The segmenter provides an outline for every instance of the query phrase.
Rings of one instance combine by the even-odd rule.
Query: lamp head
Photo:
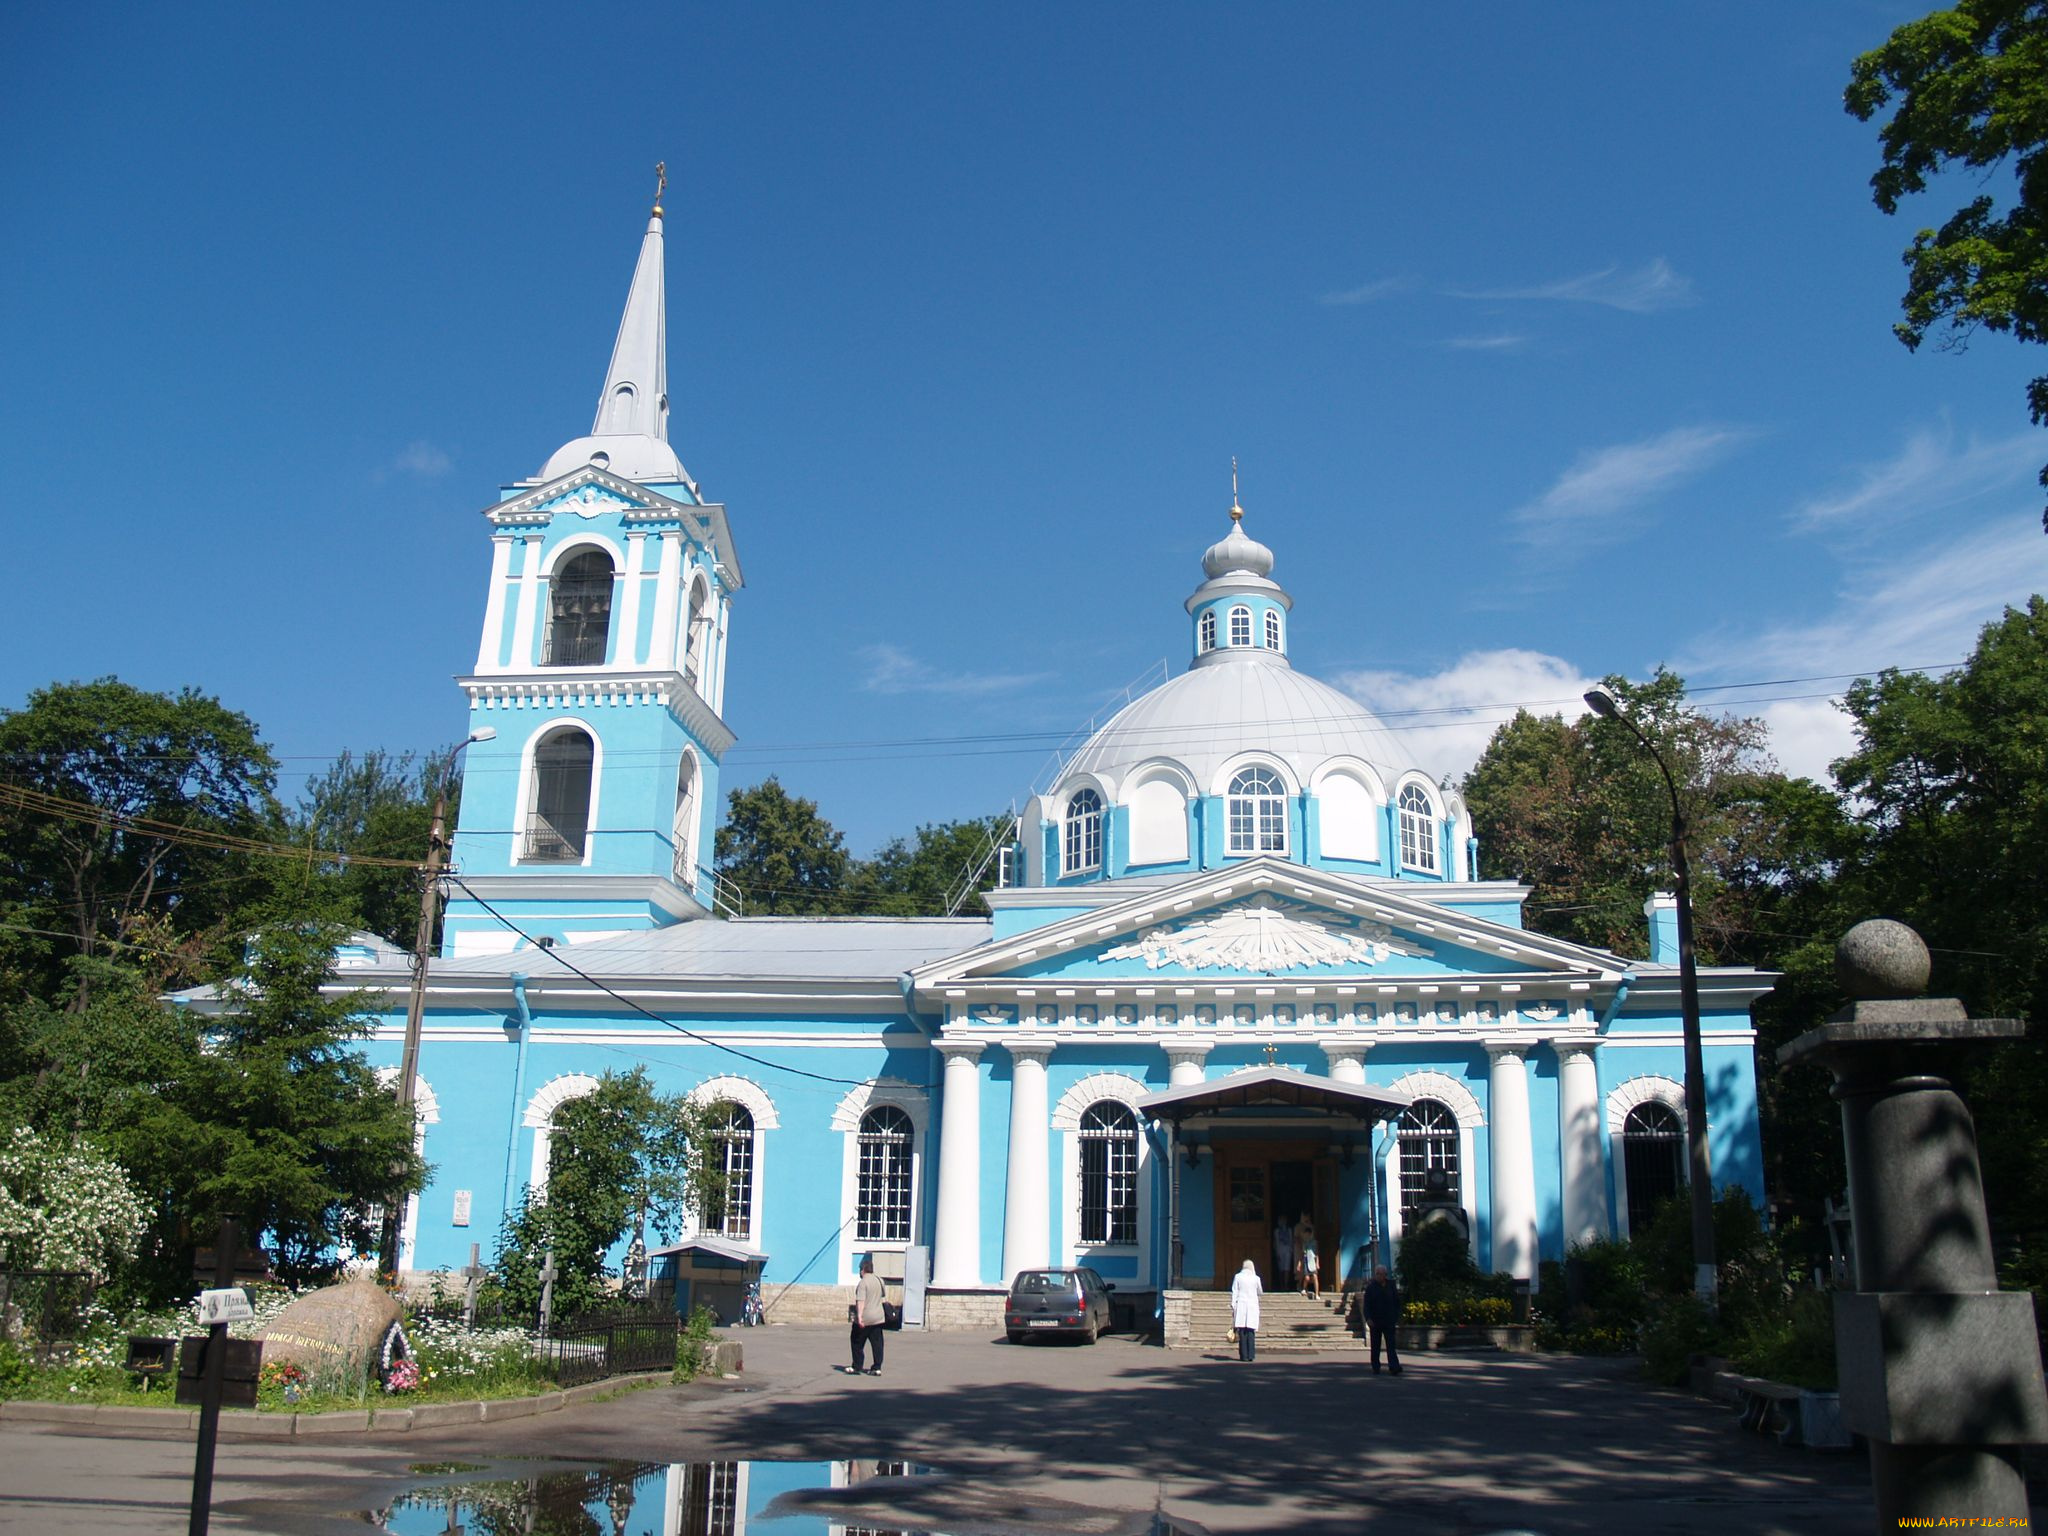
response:
[[[470,733],[466,740],[464,745],[488,742],[496,739],[498,734],[494,727],[484,726]]]
[[[1596,687],[1583,694],[1584,701],[1595,714],[1608,719],[1618,718],[1620,713],[1618,704],[1612,695],[1605,688]]]

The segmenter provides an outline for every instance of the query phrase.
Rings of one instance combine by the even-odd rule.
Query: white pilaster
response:
[[[1607,1227],[1598,1076],[1592,1045],[1557,1045],[1560,1064],[1560,1113],[1561,1201],[1566,1245],[1591,1242],[1607,1235]]]
[[[1207,1043],[1195,1044],[1170,1044],[1165,1047],[1170,1069],[1170,1086],[1176,1088],[1198,1084],[1204,1081],[1206,1057],[1212,1047]]]
[[[618,630],[618,643],[615,649],[616,665],[628,667],[641,665],[638,640],[645,538],[644,530],[626,533],[627,550],[623,598],[619,611]]]
[[[714,690],[711,704],[714,712],[722,715],[725,680],[727,643],[729,634],[730,614],[730,603],[721,597],[717,605],[718,618],[717,629],[718,640]]]
[[[941,1041],[937,1047],[943,1058],[938,1194],[932,1284],[952,1288],[979,1284],[979,1057],[984,1046],[979,1042]]]
[[[674,669],[679,664],[676,648],[677,609],[682,579],[682,537],[678,532],[662,533],[651,648],[648,665],[665,670]]]
[[[536,534],[524,537],[524,555],[518,595],[510,664],[513,671],[529,670],[539,663],[535,647],[535,634],[539,600],[541,547],[542,537]]]
[[[492,560],[485,613],[476,669],[478,673],[502,671],[500,660],[503,642],[503,621],[513,540],[510,535],[493,535],[492,540]]]
[[[1054,1048],[1050,1042],[1005,1042],[1013,1061],[1003,1242],[1003,1259],[1006,1283],[1021,1270],[1043,1268],[1050,1264],[1049,1113],[1046,1063]]]
[[[1490,1057],[1488,1123],[1491,1156],[1491,1269],[1533,1280],[1537,1269],[1537,1238],[1534,1166],[1525,1045],[1488,1042],[1486,1048]]]
[[[1328,1061],[1328,1074],[1332,1081],[1361,1086],[1366,1082],[1364,1062],[1370,1043],[1325,1041],[1320,1045]]]

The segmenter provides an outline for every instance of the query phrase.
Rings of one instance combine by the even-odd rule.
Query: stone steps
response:
[[[1341,1306],[1329,1298],[1308,1298],[1292,1292],[1269,1293],[1262,1298],[1258,1346],[1261,1352],[1310,1353],[1343,1351],[1359,1348],[1359,1340],[1351,1330]],[[1236,1342],[1228,1293],[1204,1292],[1190,1296],[1189,1335],[1183,1347],[1198,1349],[1234,1349]]]

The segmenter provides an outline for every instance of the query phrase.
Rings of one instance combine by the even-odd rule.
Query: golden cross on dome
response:
[[[652,211],[655,216],[663,216],[662,200],[667,184],[665,161],[657,162],[656,170],[657,176],[657,191],[654,206]]]
[[[1245,514],[1239,502],[1238,471],[1238,463],[1234,454],[1231,459],[1232,501],[1229,515],[1234,523],[1240,523]]]
[[[1277,1048],[1275,1044],[1270,1043],[1263,1047],[1268,1066],[1277,1065]]]

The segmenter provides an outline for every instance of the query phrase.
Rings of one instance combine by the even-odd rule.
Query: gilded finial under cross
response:
[[[656,170],[657,178],[657,192],[652,212],[656,217],[663,216],[662,200],[667,184],[665,161],[657,162]]]
[[[1232,501],[1229,515],[1234,523],[1240,523],[1244,515],[1239,499],[1238,474],[1238,463],[1234,454],[1231,459]]]

